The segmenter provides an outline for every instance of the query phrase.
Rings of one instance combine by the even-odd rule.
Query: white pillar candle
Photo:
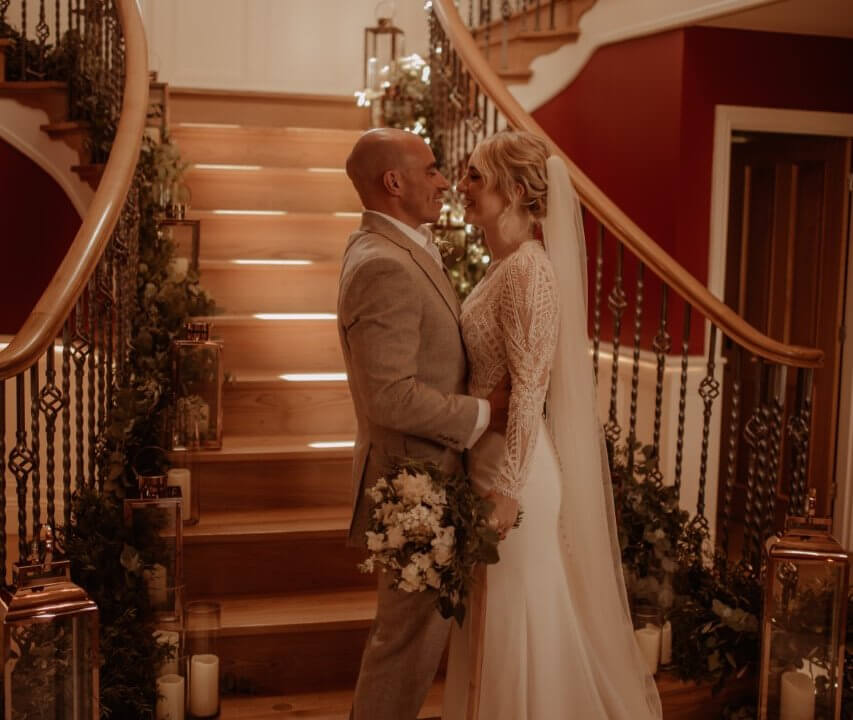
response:
[[[783,672],[781,679],[781,689],[780,720],[814,720],[815,712],[815,684],[807,674],[795,671]]]
[[[672,662],[672,627],[670,621],[666,621],[661,630],[661,645],[660,662],[662,665],[666,665]]]
[[[185,698],[185,686],[184,679],[176,674],[167,674],[157,678],[156,685],[158,695],[155,714],[156,720],[184,720]]]
[[[148,586],[148,591],[150,602],[155,608],[159,608],[167,604],[168,600],[168,585],[167,572],[164,565],[157,563],[150,570],[146,570],[144,573]]]
[[[186,521],[191,515],[191,474],[189,468],[173,468],[168,470],[167,475],[167,486],[172,487],[178,487],[181,488],[183,521]]]
[[[189,679],[190,677],[190,715],[203,718],[213,716],[218,712],[219,704],[219,660],[217,656],[212,654],[200,654],[191,656]]]
[[[661,645],[661,631],[659,627],[652,625],[647,625],[646,627],[635,630],[635,635],[638,644],[647,662],[648,667],[651,674],[656,674],[660,655]]]
[[[178,673],[179,640],[180,638],[178,631],[160,630],[154,631],[154,637],[159,644],[168,646],[171,651],[171,657],[163,662],[160,668],[161,675],[170,675]]]
[[[378,61],[376,57],[370,57],[367,62],[367,89],[376,89],[376,81]]]

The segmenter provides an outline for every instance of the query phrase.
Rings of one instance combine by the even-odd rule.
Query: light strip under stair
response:
[[[304,259],[234,259],[229,262],[236,265],[257,266],[304,266],[313,264],[313,261]]]
[[[287,215],[287,211],[281,210],[253,210],[231,209],[215,209],[210,211],[212,213],[216,215],[234,215],[257,216],[282,216]]]
[[[263,169],[263,167],[259,165],[222,164],[200,164],[198,163],[193,165],[193,168],[197,170],[214,170],[237,171],[259,171]]]
[[[290,382],[322,382],[347,381],[347,374],[343,372],[337,373],[330,372],[328,373],[286,373],[279,376],[282,380]]]
[[[349,441],[321,441],[309,443],[309,447],[320,449],[351,448],[353,448],[355,444],[354,439]]]
[[[336,320],[338,315],[331,313],[257,313],[252,316],[260,320],[268,320],[272,321],[279,320]]]

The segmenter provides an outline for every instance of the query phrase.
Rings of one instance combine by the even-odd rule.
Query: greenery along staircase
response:
[[[187,599],[214,599],[222,604],[221,660],[227,686],[254,696],[225,698],[223,718],[287,717],[288,708],[319,718],[345,718],[363,647],[375,607],[375,579],[356,570],[361,554],[344,546],[351,501],[351,443],[356,428],[334,321],[340,260],[349,234],[359,223],[360,203],[341,168],[360,130],[319,127],[261,127],[223,122],[221,102],[209,114],[221,122],[211,125],[196,111],[191,122],[181,122],[182,103],[173,103],[171,135],[190,167],[184,177],[193,194],[191,217],[201,220],[200,276],[203,284],[227,314],[214,316],[214,335],[224,340],[224,438],[222,451],[197,452],[176,460],[188,463],[200,486],[200,522],[185,534]],[[437,714],[436,699],[428,712]],[[311,115],[300,111],[301,122]]]

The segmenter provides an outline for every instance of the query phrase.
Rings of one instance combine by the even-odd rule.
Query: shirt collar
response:
[[[428,225],[421,225],[416,229],[389,215],[373,210],[372,213],[383,218],[389,222],[406,236],[421,247],[426,248],[428,243],[432,242],[432,235]]]

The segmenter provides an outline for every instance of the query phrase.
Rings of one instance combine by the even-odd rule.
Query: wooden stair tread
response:
[[[283,436],[232,436],[226,435],[223,439],[223,447],[219,450],[188,451],[180,453],[185,461],[193,463],[210,463],[279,460],[314,459],[347,459],[352,457],[352,448],[311,448],[308,443],[319,441],[353,441],[352,436],[347,437],[340,435],[327,436],[323,435]]]
[[[347,720],[353,693],[353,689],[341,689],[324,692],[254,697],[224,697],[221,706],[221,720],[284,720],[297,717],[313,720]],[[418,716],[418,720],[436,720],[440,718],[443,693],[443,684],[440,680],[433,685]]]
[[[301,538],[338,537],[345,538],[351,517],[351,508],[347,506],[317,506],[250,510],[207,511],[202,514],[198,524],[184,528],[184,539],[187,545],[231,539],[246,542],[254,541],[260,538],[275,539],[285,537],[290,539]]]
[[[261,134],[287,137],[294,136],[294,141],[317,137],[356,141],[364,131],[354,129],[284,126],[245,125],[238,124],[218,123],[207,124],[187,122],[181,122],[170,125],[170,134],[176,139],[183,135],[193,134],[202,135],[227,134],[232,135],[257,135]]]
[[[331,325],[335,320],[334,313],[321,313],[323,317],[307,319],[265,319],[256,317],[255,314],[245,313],[208,316],[197,316],[196,320],[211,323],[213,327],[212,334],[215,335],[216,326],[254,326],[261,327],[266,326],[272,328],[277,324],[290,323],[299,323],[303,328],[313,324]],[[260,309],[258,313],[264,313]]]
[[[329,380],[295,381],[286,381],[279,375],[293,373],[309,373],[314,371],[310,370],[286,368],[279,373],[268,372],[261,370],[249,370],[233,369],[229,371],[231,377],[225,386],[226,390],[230,387],[237,386],[243,386],[256,389],[277,389],[288,388],[292,389],[300,387],[309,388],[325,388],[330,387],[339,388],[346,384],[346,379],[339,380],[335,379]],[[345,374],[345,369],[337,371]]]
[[[372,622],[376,609],[376,589],[364,589],[271,595],[235,595],[203,598],[217,601],[221,607],[221,636],[267,635],[272,633],[311,632],[334,630],[368,628]]]

